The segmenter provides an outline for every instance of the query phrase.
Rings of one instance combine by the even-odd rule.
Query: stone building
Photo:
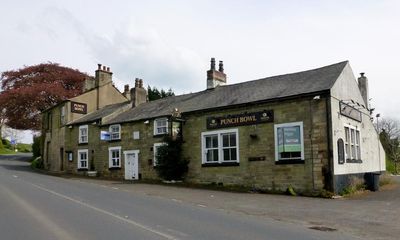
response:
[[[289,185],[299,191],[319,191],[323,189],[338,192],[346,186],[353,177],[362,178],[367,173],[377,173],[385,170],[385,154],[371,120],[368,104],[368,81],[364,74],[356,81],[348,61],[311,70],[228,85],[222,61],[217,71],[214,58],[207,74],[207,89],[199,92],[165,98],[148,102],[142,80],[136,79],[134,88],[125,85],[124,93],[120,93],[110,85],[111,90],[96,96],[108,104],[92,105],[97,101],[80,96],[60,104],[44,112],[44,117],[64,124],[54,124],[45,128],[44,158],[47,162],[48,170],[63,171],[76,174],[87,174],[92,169],[100,176],[131,180],[140,179],[158,179],[155,169],[157,148],[163,144],[163,136],[180,134],[183,140],[183,154],[190,160],[188,173],[184,181],[203,184],[235,185],[266,190],[285,190]],[[74,116],[70,106],[74,101],[82,104],[87,111]],[[63,115],[58,114],[64,106],[69,117],[61,121]],[[98,69],[96,73],[95,83],[100,82],[99,73],[108,73]],[[95,84],[93,91],[99,93],[100,84]],[[111,82],[110,73],[106,81]]]

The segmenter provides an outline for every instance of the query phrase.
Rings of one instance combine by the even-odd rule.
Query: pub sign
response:
[[[75,102],[71,102],[71,112],[73,113],[86,114],[87,112],[87,104],[83,103]]]
[[[207,129],[213,129],[229,127],[248,125],[260,124],[261,123],[273,122],[273,110],[264,110],[264,111],[248,113],[237,114],[218,117],[208,117],[207,120]]]

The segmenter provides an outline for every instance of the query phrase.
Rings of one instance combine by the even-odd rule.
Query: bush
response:
[[[9,140],[5,139],[2,139],[2,143],[4,147],[5,148],[12,149],[12,146]]]
[[[157,159],[157,163],[156,170],[159,177],[165,180],[179,180],[183,179],[188,170],[188,165],[189,161],[182,158],[182,142],[180,138],[176,139],[172,139],[171,137],[167,137],[163,140],[166,144],[158,148],[156,157]]]
[[[33,157],[34,159],[40,156],[41,156],[40,146],[41,142],[41,136],[35,136],[33,139],[32,149]]]
[[[38,157],[34,159],[31,163],[31,167],[37,169],[43,169],[44,165],[43,166],[43,161],[41,157]]]
[[[383,174],[380,176],[379,185],[382,186],[390,184],[394,183],[393,182],[393,180],[389,174],[385,173],[386,174]]]

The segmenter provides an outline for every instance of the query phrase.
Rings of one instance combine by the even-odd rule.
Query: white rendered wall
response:
[[[385,153],[381,144],[377,133],[370,119],[369,111],[365,109],[359,109],[362,113],[362,122],[359,122],[340,114],[339,101],[342,100],[352,100],[365,105],[352,70],[349,64],[347,64],[342,73],[334,85],[331,90],[332,132],[331,134],[332,138],[333,151],[334,173],[335,175],[359,173],[385,171],[386,167],[385,162]],[[362,163],[350,163],[338,164],[338,152],[337,141],[340,137],[345,141],[345,126],[351,126],[357,128],[360,132],[360,141],[361,157]]]

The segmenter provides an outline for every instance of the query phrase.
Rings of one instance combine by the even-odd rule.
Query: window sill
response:
[[[109,167],[109,170],[121,170],[121,167]]]
[[[83,143],[78,143],[78,146],[81,146],[88,145],[88,142],[81,142]]]
[[[202,167],[217,167],[232,166],[238,166],[241,164],[238,162],[223,162],[221,163],[217,162],[215,163],[204,163],[203,162]]]
[[[161,134],[155,134],[152,136],[156,138],[161,137],[167,136],[170,134],[168,133],[165,133]]]
[[[108,142],[120,142],[122,140],[120,139],[111,139],[113,140],[108,140]]]
[[[292,164],[304,164],[305,162],[304,160],[298,159],[290,159],[286,160],[281,160],[275,161],[275,165],[279,165]]]
[[[88,171],[88,169],[86,168],[78,168],[77,170],[78,172],[83,171]]]
[[[346,159],[346,163],[362,163],[364,162],[360,159]]]

